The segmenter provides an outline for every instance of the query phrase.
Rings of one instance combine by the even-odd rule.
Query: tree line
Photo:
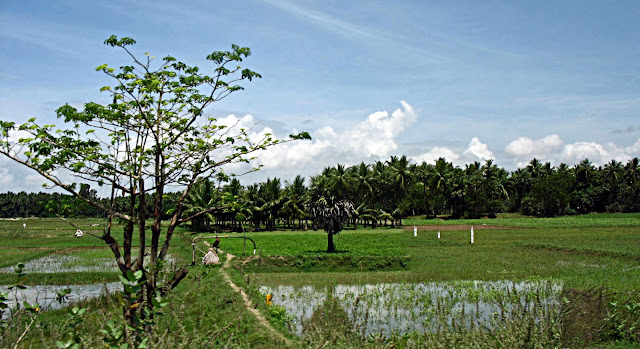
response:
[[[291,182],[274,177],[262,182],[244,186],[236,177],[231,178],[220,173],[214,177],[198,182],[185,201],[184,217],[200,213],[192,219],[193,229],[208,231],[214,225],[237,230],[246,227],[257,229],[273,229],[279,226],[293,229],[318,228],[313,208],[328,202],[350,201],[354,206],[350,223],[371,226],[401,224],[401,220],[408,216],[466,218],[493,217],[502,212],[514,212],[541,217],[594,212],[640,212],[640,169],[638,157],[625,163],[613,160],[602,166],[594,166],[587,158],[574,166],[563,164],[556,166],[533,159],[524,167],[511,172],[497,166],[490,160],[468,164],[461,168],[441,157],[433,163],[411,163],[406,156],[392,156],[389,160],[351,166],[338,165],[324,169],[308,181],[298,174]],[[72,217],[102,217],[104,213],[71,196],[57,193],[8,193],[0,194],[0,217],[52,216],[60,212]],[[171,205],[173,193],[165,193],[166,206],[165,217],[169,217],[176,208]],[[97,193],[82,185],[80,195],[95,197]],[[128,200],[124,196],[116,204],[127,210]]]

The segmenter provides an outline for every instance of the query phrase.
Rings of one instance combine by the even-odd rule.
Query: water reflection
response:
[[[113,257],[109,258],[83,258],[75,255],[61,254],[52,254],[40,258],[25,262],[24,271],[28,273],[54,273],[77,272],[118,272],[118,267]],[[177,262],[171,255],[167,255],[165,264],[171,266]],[[0,273],[14,273],[14,267],[0,268]],[[145,263],[148,263],[149,257],[145,255]]]
[[[118,271],[114,258],[93,258],[95,259],[82,258],[72,255],[67,255],[53,254],[23,263],[25,272],[34,273],[52,273],[75,272],[106,271]],[[5,268],[0,268],[0,273],[13,273],[14,267],[7,267]]]
[[[9,290],[7,286],[0,286],[0,292],[9,292],[8,303],[10,309],[14,309],[17,303],[20,304],[27,302],[31,304],[35,303],[41,306],[43,310],[57,309],[67,305],[76,303],[81,300],[89,299],[113,292],[122,290],[122,283],[118,282],[112,282],[103,284],[63,285],[39,285],[22,289],[17,289]],[[65,301],[62,304],[56,301],[57,292],[65,289],[71,289],[71,292],[65,297]],[[10,316],[9,312],[5,311],[3,318]]]
[[[501,281],[464,281],[421,283],[400,283],[357,285],[340,285],[318,288],[307,286],[297,288],[282,285],[277,287],[262,286],[260,290],[263,294],[271,294],[273,304],[286,307],[288,313],[295,318],[292,325],[294,332],[301,335],[305,326],[312,318],[315,311],[322,309],[327,300],[336,300],[347,314],[353,326],[363,335],[378,333],[405,333],[413,331],[426,332],[435,332],[443,327],[491,328],[518,312],[525,312],[534,316],[547,317],[558,311],[559,305],[558,297],[562,289],[561,283],[551,280],[536,280],[523,282]]]

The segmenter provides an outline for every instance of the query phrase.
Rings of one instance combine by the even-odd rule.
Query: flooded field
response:
[[[75,272],[110,271],[114,272],[118,270],[115,262],[113,258],[92,258],[94,259],[83,258],[75,255],[53,254],[44,257],[29,261],[24,263],[24,270],[28,273],[54,273]],[[0,268],[0,273],[12,273],[15,269],[12,267]]]
[[[118,268],[113,257],[96,257],[91,255],[78,253],[74,254],[52,254],[33,260],[23,263],[25,273],[55,273],[78,272],[117,272]],[[14,273],[14,266],[9,267],[0,268],[0,273]],[[167,257],[167,265],[174,265],[175,261],[170,254]],[[108,255],[112,252],[104,250]],[[146,262],[149,257],[145,257]]]
[[[92,298],[122,290],[122,282],[112,282],[110,283],[97,284],[67,285],[39,285],[22,289],[15,289],[9,290],[7,286],[0,286],[0,292],[8,292],[9,294],[7,305],[10,309],[14,309],[16,305],[25,302],[32,304],[38,304],[44,310],[57,309],[67,305],[77,303],[78,301]],[[65,296],[62,302],[57,301],[56,298],[59,292],[66,289],[71,289],[70,293]],[[9,312],[4,312],[3,317],[10,316]]]
[[[356,331],[364,335],[383,333],[387,335],[394,333],[407,333],[412,331],[431,332],[457,327],[490,329],[507,320],[524,313],[529,314],[537,319],[547,319],[559,315],[559,295],[562,289],[562,284],[552,280],[537,280],[520,282],[504,281],[465,281],[418,283],[399,283],[356,285],[338,285],[321,288],[310,286],[295,288],[291,286],[261,287],[260,291],[264,294],[271,294],[273,304],[284,307],[291,316],[290,326],[292,331],[299,335],[303,335],[305,326],[311,322],[316,312],[322,312],[331,305],[335,313],[335,302],[343,311],[343,315]]]

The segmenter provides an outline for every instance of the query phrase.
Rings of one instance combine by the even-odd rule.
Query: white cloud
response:
[[[33,136],[29,133],[27,131],[21,130],[11,130],[13,131],[9,131],[8,138],[9,143],[13,143],[19,141],[19,139],[24,138],[32,138]],[[21,126],[18,125],[14,126],[16,127],[16,128]]]
[[[446,160],[457,164],[457,160],[461,157],[452,150],[446,147],[441,147],[437,146],[433,148],[428,152],[420,155],[413,158],[416,163],[427,162],[434,162],[441,157],[446,159]]]
[[[566,144],[563,141],[559,136],[555,134],[536,140],[525,137],[521,137],[509,143],[505,149],[505,153],[514,158],[514,163],[519,167],[523,167],[534,157],[542,161],[548,161],[555,165],[560,163],[575,164],[585,159],[589,159],[594,165],[602,165],[612,160],[625,162],[634,157],[640,156],[640,139],[632,145],[628,147],[620,147],[613,143],[602,144],[592,141],[582,141]]]
[[[0,185],[6,187],[10,184],[11,184],[13,180],[13,176],[9,171],[7,168],[4,168],[0,169]]]
[[[406,102],[401,101],[402,108],[398,108],[390,114],[386,111],[375,112],[353,127],[346,129],[337,130],[330,126],[326,126],[311,132],[313,140],[309,141],[299,141],[278,145],[256,154],[257,158],[254,165],[264,165],[263,169],[277,171],[279,176],[283,173],[302,174],[308,176],[318,174],[323,167],[334,166],[339,163],[351,165],[362,161],[369,162],[386,158],[393,154],[398,148],[396,138],[405,130],[416,122],[418,116],[412,107]],[[240,118],[231,115],[223,119],[219,119],[219,123],[231,126],[237,123],[236,127],[250,128],[255,122],[251,116]],[[240,164],[226,167],[226,171],[240,173],[248,169]],[[268,132],[273,133],[272,129],[264,128],[259,132],[251,133],[250,138],[254,140]],[[278,138],[285,138],[283,130],[281,134],[274,134]]]
[[[495,158],[494,157],[493,153],[489,150],[487,145],[483,143],[475,136],[470,142],[467,149],[463,153],[463,155],[467,156],[471,155],[478,159],[486,160]]]
[[[564,143],[558,135],[553,134],[537,140],[526,137],[520,137],[510,143],[506,146],[505,151],[507,154],[517,158],[525,157],[532,158],[538,156],[542,156],[560,151]]]

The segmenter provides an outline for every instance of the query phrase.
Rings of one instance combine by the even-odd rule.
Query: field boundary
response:
[[[231,279],[226,271],[231,265],[231,261],[235,256],[226,252],[227,257],[226,260],[220,269],[220,271],[224,279],[235,292],[240,294],[243,300],[245,308],[256,318],[259,324],[268,330],[273,336],[282,341],[289,347],[293,346],[292,342],[282,334],[271,326],[271,325],[258,309],[256,304],[252,302],[248,295],[244,291],[241,287],[237,286]]]
[[[431,231],[435,230],[446,231],[470,230],[472,226],[473,226],[474,230],[499,230],[514,229],[518,229],[518,227],[506,226],[486,225],[455,225],[415,225],[418,231]],[[412,232],[414,226],[403,226],[403,230],[411,230]]]

